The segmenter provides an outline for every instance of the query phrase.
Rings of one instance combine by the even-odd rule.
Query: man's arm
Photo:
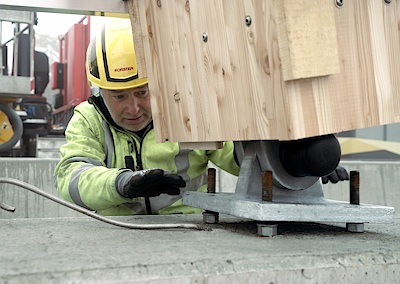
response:
[[[57,189],[62,197],[66,200],[92,210],[103,210],[126,202],[131,200],[121,196],[117,191],[115,185],[115,180],[119,174],[128,169],[107,168],[104,163],[106,156],[104,152],[104,130],[101,123],[101,118],[85,103],[76,107],[74,115],[69,123],[66,133],[67,144],[63,145],[60,150],[61,154],[61,159],[55,170],[55,180]]]

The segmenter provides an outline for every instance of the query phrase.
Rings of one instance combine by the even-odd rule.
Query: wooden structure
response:
[[[399,29],[400,7],[396,0],[387,5],[385,0],[318,1],[296,0],[178,0],[174,1],[158,0],[129,0],[128,7],[133,24],[137,52],[143,52],[147,64],[142,63],[142,74],[149,77],[149,83],[152,94],[152,105],[157,141],[190,142],[210,142],[232,140],[291,140],[396,122],[400,122],[400,44]],[[335,6],[336,2],[345,4],[341,7]]]

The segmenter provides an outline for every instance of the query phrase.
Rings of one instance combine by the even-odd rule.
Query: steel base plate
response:
[[[344,202],[320,198],[317,200],[311,199],[309,203],[307,202],[298,203],[289,201],[285,202],[265,202],[256,200],[251,196],[235,193],[217,193],[213,194],[202,192],[185,192],[183,196],[183,204],[194,207],[230,215],[261,221],[286,221],[309,222],[370,223],[393,223],[395,211],[393,207],[380,206],[363,204],[359,205],[354,205]]]

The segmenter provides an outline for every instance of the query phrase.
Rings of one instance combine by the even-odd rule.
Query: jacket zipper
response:
[[[136,162],[135,171],[139,171],[143,170],[142,157],[142,152],[144,136],[143,135],[143,139],[139,139],[140,148],[138,152],[135,140],[132,141],[135,148],[136,158]],[[152,215],[153,213],[151,209],[150,197],[145,197],[144,199],[146,207],[147,215]]]
[[[142,146],[143,140],[140,140],[140,148],[138,152],[137,146],[134,140],[133,139],[132,143],[134,147],[136,156],[136,160],[135,171],[143,170],[142,160],[141,156]]]
[[[140,148],[139,151],[138,151],[136,143],[134,138],[132,138],[132,143],[134,147],[136,155],[136,162],[135,171],[143,170],[142,158],[142,154],[143,143],[144,141],[146,136],[151,129],[151,126],[148,126],[145,132],[142,137],[138,137],[138,135],[136,135],[134,136],[138,139]],[[131,148],[131,153],[133,150],[131,146]]]
[[[136,162],[135,171],[143,170],[143,168],[141,154],[143,144],[144,136],[143,139],[140,139],[140,148],[138,152],[137,148],[136,143],[133,139],[133,144],[135,149],[136,157]],[[149,197],[145,197],[145,202],[146,210],[148,215],[152,215],[152,212],[151,205]]]

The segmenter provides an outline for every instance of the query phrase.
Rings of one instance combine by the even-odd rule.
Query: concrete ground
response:
[[[277,237],[258,237],[256,221],[222,215],[220,224],[208,225],[211,231],[175,230],[134,230],[117,227],[89,218],[26,190],[12,185],[2,184],[0,188],[0,201],[16,207],[15,214],[0,210],[0,283],[198,283],[374,283],[400,283],[400,192],[397,187],[400,182],[400,162],[346,161],[341,164],[349,170],[359,170],[361,174],[360,187],[361,203],[390,206],[397,210],[395,224],[365,224],[365,233],[348,233],[344,224],[280,223]],[[0,163],[0,177],[15,178],[40,188],[53,195],[58,196],[51,179],[58,159],[1,158]],[[196,215],[116,217],[114,219],[136,223],[191,223],[202,224],[202,216]],[[325,198],[349,201],[349,181],[336,184],[324,185]],[[219,192],[233,192],[237,179],[218,171],[217,182]]]
[[[365,233],[351,233],[346,231],[344,224],[289,223],[279,223],[278,235],[274,237],[258,237],[255,221],[222,215],[219,224],[207,225],[208,231],[197,231],[185,229],[161,230],[135,230],[117,227],[87,217],[71,218],[34,218],[4,219],[0,220],[0,283],[219,283],[398,283],[400,276],[400,220],[396,219],[395,224],[365,224]],[[119,221],[138,223],[202,223],[202,215],[169,215],[159,216],[115,217]]]

